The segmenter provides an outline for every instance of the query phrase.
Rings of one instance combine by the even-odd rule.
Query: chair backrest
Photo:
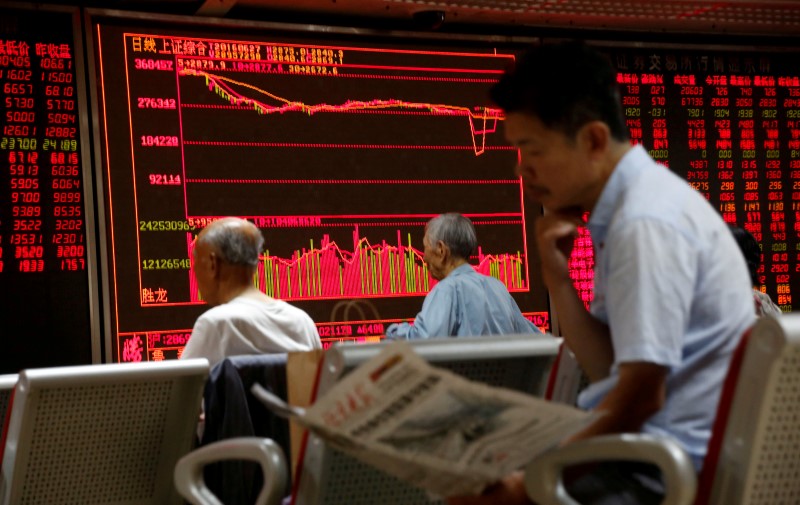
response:
[[[585,386],[585,377],[573,353],[562,343],[550,374],[548,385],[544,398],[551,401],[574,406],[582,386]]]
[[[286,401],[287,397],[286,371],[287,353],[231,356],[212,367],[204,392],[205,424],[200,446],[206,446],[218,441],[241,437],[257,437],[270,438],[283,450],[284,454],[289,454],[289,426],[287,420],[275,415],[249,392],[253,384],[257,383]],[[229,460],[207,465],[204,470],[205,482],[209,489],[226,505],[252,504],[261,490],[263,479],[257,464],[253,461]],[[287,488],[288,480],[282,486]]]
[[[783,316],[777,319],[769,317],[761,318],[740,344],[732,360],[719,404],[717,417],[698,489],[696,505],[772,505],[784,503],[800,503],[800,359],[800,314]]]
[[[93,365],[25,370],[20,372],[6,431],[0,488],[3,505],[58,503],[63,504],[101,503],[126,505],[177,504],[182,503],[172,484],[173,469],[178,459],[190,450],[199,413],[202,391],[209,369],[207,359],[196,359],[152,363]]]
[[[543,397],[546,390],[550,371],[561,341],[549,335],[515,335],[510,336],[434,339],[409,342],[418,354],[435,365],[448,369],[470,379]],[[300,505],[372,505],[384,502],[398,505],[431,503],[424,492],[331,448],[314,435],[308,435],[303,447],[294,484],[293,503]],[[378,353],[384,344],[376,344],[336,346],[328,350],[320,366],[316,396],[322,396],[335,383],[355,367]]]
[[[8,412],[8,408],[11,402],[13,395],[13,391],[18,379],[18,374],[7,374],[5,375],[0,375],[0,422],[5,422]],[[0,452],[2,452],[1,448]]]

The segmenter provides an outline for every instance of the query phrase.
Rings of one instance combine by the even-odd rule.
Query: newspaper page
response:
[[[252,392],[277,414],[292,418],[339,450],[438,496],[478,494],[488,485],[501,479],[588,424],[596,415],[569,406],[558,404],[513,391],[470,381],[446,370],[433,367],[420,357],[405,342],[393,342],[380,353],[351,372],[308,409],[295,408],[256,385]]]

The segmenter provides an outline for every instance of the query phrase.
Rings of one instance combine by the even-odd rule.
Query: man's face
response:
[[[505,135],[508,142],[519,149],[520,161],[516,169],[517,175],[521,176],[526,195],[530,198],[541,203],[546,208],[553,211],[567,212],[585,208],[593,183],[590,165],[578,142],[574,141],[561,132],[545,127],[539,119],[532,115],[520,112],[513,112],[506,115],[505,126]]]
[[[440,244],[435,244],[431,243],[430,237],[426,230],[426,232],[423,239],[424,251],[423,259],[428,266],[428,270],[432,277],[438,281],[444,277],[443,267],[444,269],[444,261],[442,247]]]

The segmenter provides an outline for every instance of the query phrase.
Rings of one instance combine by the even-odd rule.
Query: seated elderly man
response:
[[[180,358],[206,357],[212,366],[228,356],[246,354],[278,353],[322,348],[315,324],[305,312],[283,301],[272,298],[259,291],[253,284],[253,278],[264,241],[259,229],[247,220],[236,218],[225,218],[214,222],[199,234],[194,247],[194,263],[193,270],[201,295],[213,307],[200,316],[195,323],[191,337]]]
[[[522,315],[518,306],[504,285],[497,279],[479,273],[468,263],[468,259],[478,245],[475,230],[470,220],[456,212],[437,216],[427,223],[424,239],[424,259],[433,278],[439,281],[427,295],[413,325],[403,323],[390,325],[386,333],[387,338],[406,339],[416,339],[433,337],[494,335],[499,334],[540,333],[539,329]]]

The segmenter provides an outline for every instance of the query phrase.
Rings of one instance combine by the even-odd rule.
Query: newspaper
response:
[[[256,384],[252,392],[275,413],[294,420],[336,448],[411,484],[427,490],[433,496],[454,496],[480,493],[486,486],[499,480],[580,429],[594,418],[593,414],[568,406],[553,403],[524,394],[471,381],[445,370],[433,367],[420,357],[405,342],[393,342],[376,356],[352,371],[307,409],[292,407]]]

